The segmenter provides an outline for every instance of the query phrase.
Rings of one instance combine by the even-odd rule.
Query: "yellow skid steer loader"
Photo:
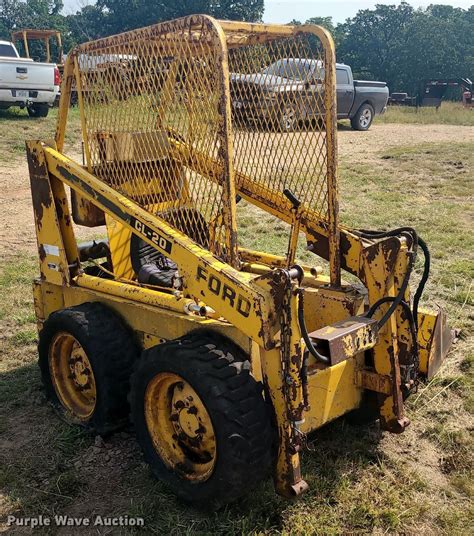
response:
[[[331,36],[320,26],[269,25],[222,21],[198,14],[86,43],[71,51],[65,66],[55,141],[27,141],[27,150],[41,274],[34,282],[35,307],[39,329],[39,365],[50,399],[75,422],[105,435],[131,418],[139,444],[154,473],[186,501],[217,505],[236,499],[272,472],[277,492],[286,497],[297,496],[308,488],[299,469],[306,434],[349,412],[370,420],[379,419],[382,429],[400,434],[408,424],[403,402],[421,378],[434,375],[452,342],[443,312],[430,313],[418,307],[429,270],[429,254],[425,243],[410,226],[389,231],[353,230],[340,224],[338,214],[335,50]],[[239,222],[250,210],[266,214],[288,229],[288,248],[280,255],[248,249],[239,240]],[[82,163],[63,152],[72,86],[78,92],[84,159]],[[73,223],[90,227],[105,226],[107,239],[78,244]],[[413,296],[408,285],[417,254],[423,252],[425,263],[423,277]],[[315,262],[327,261],[327,276],[319,266],[298,262],[299,245],[315,255]],[[342,269],[361,281],[356,285],[341,280]]]

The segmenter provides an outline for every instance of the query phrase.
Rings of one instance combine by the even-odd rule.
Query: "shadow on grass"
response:
[[[92,517],[97,514],[115,516],[144,517],[146,533],[169,534],[224,534],[273,533],[299,526],[303,532],[307,526],[314,532],[324,533],[328,526],[342,527],[333,512],[335,506],[345,501],[342,497],[367,467],[376,464],[382,455],[378,449],[379,432],[376,426],[352,427],[341,419],[315,432],[310,439],[311,451],[303,452],[303,475],[311,489],[297,501],[289,501],[276,495],[270,479],[242,499],[215,512],[198,510],[179,501],[161,482],[157,481],[143,462],[132,433],[125,440],[121,432],[106,438],[112,449],[98,453],[89,468],[87,459],[94,446],[94,438],[82,429],[63,422],[44,399],[37,366],[33,364],[0,374],[0,415],[2,423],[0,430],[0,484],[7,499],[13,505],[10,511],[20,516],[66,514]],[[103,465],[103,458],[117,447],[120,451],[117,461]],[[126,528],[118,534],[134,533],[136,529]],[[54,526],[48,534],[55,534],[58,529]],[[122,459],[130,460],[124,469]]]
[[[26,109],[21,110],[17,108],[11,108],[7,109],[0,109],[0,120],[16,121],[31,120],[30,116],[28,114]]]

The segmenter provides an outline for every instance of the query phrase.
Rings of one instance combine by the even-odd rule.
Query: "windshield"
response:
[[[0,44],[0,57],[9,57],[16,58],[17,56],[14,49],[11,45],[5,44]]]
[[[274,63],[265,69],[264,68],[263,74],[272,75],[294,80],[305,80],[310,76],[314,69],[313,63],[311,60],[301,59],[283,59]]]

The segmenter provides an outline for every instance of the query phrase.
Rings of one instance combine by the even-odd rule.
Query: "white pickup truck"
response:
[[[26,107],[30,117],[46,117],[60,91],[60,75],[57,66],[52,63],[39,63],[27,58],[21,58],[12,42],[0,41],[0,109],[5,109],[17,106],[22,109]]]

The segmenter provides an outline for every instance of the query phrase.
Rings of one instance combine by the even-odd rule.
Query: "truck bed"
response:
[[[354,86],[357,87],[368,87],[379,88],[383,88],[387,86],[386,82],[375,81],[355,80],[354,81]]]

